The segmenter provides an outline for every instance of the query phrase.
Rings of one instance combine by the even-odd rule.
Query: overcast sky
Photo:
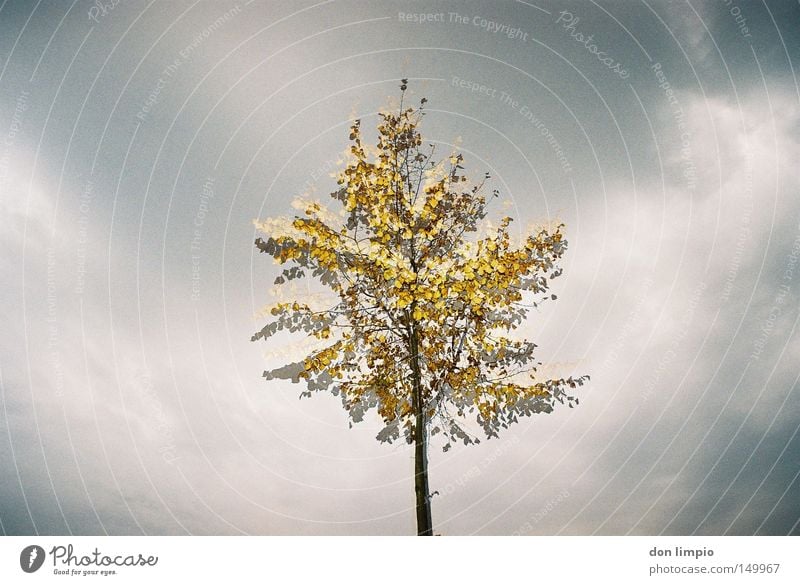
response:
[[[6,1],[0,4],[0,423],[0,532],[14,534],[414,534],[413,451],[409,446],[379,444],[376,418],[350,428],[339,400],[327,394],[299,401],[300,386],[261,378],[264,368],[301,357],[301,339],[250,343],[277,272],[269,257],[255,255],[252,219],[291,213],[293,196],[311,191],[322,197],[336,185],[331,178],[354,116],[369,130],[404,76],[415,98],[429,98],[422,134],[447,152],[458,144],[474,177],[489,171],[501,196],[495,212],[511,214],[518,228],[556,219],[564,220],[569,246],[555,290],[559,298],[532,313],[525,327],[552,376],[591,374],[592,382],[579,390],[580,406],[524,420],[497,439],[444,453],[433,444],[430,468],[435,532],[447,534],[800,534],[800,312],[800,90],[795,69],[800,61],[800,7],[796,1],[486,2],[229,1],[187,2],[126,0],[101,11],[93,1]]]

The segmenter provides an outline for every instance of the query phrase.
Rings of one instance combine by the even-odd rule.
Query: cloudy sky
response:
[[[133,0],[118,2],[5,0],[0,6],[0,220],[0,532],[11,534],[410,534],[415,533],[412,448],[375,442],[377,419],[349,428],[338,399],[326,395],[298,401],[299,386],[262,379],[263,369],[300,356],[302,339],[250,343],[277,272],[269,258],[255,254],[252,219],[292,213],[291,200],[302,192],[328,193],[350,121],[358,116],[367,130],[405,76],[415,97],[430,100],[422,133],[446,151],[460,147],[469,173],[491,172],[501,196],[495,212],[513,215],[517,228],[557,219],[565,221],[569,246],[555,290],[560,299],[532,313],[525,327],[552,375],[591,374],[578,407],[524,420],[497,440],[430,454],[434,526],[442,534],[800,534],[800,304],[800,85],[800,7],[796,1],[483,2],[225,1],[176,2]]]

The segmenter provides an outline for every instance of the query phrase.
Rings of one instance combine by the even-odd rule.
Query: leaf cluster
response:
[[[524,416],[552,411],[557,403],[572,405],[578,402],[570,392],[589,378],[538,379],[534,343],[513,334],[537,304],[555,295],[547,295],[550,281],[562,273],[557,263],[567,247],[560,225],[528,235],[518,246],[512,243],[509,217],[503,218],[495,229],[480,233],[487,217],[487,200],[483,193],[484,181],[472,183],[464,173],[463,158],[459,152],[437,161],[435,147],[424,143],[418,127],[424,114],[424,101],[416,108],[404,107],[402,99],[398,110],[380,112],[375,146],[364,143],[359,119],[351,123],[349,157],[338,177],[331,207],[315,201],[301,205],[305,214],[284,222],[255,222],[264,235],[256,240],[256,247],[286,267],[275,284],[310,276],[329,288],[336,300],[332,306],[314,309],[299,302],[279,303],[270,309],[274,320],[253,336],[253,340],[265,339],[282,330],[305,333],[319,339],[322,346],[298,362],[264,372],[266,379],[281,378],[307,384],[302,396],[325,390],[339,396],[353,423],[361,421],[368,410],[375,409],[385,424],[377,439],[390,442],[402,436],[410,443],[414,437],[412,358],[421,366],[423,403],[432,434],[443,433],[447,450],[454,441],[477,442],[462,423],[471,414],[489,438]]]

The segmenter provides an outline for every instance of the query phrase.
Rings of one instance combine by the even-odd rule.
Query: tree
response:
[[[479,442],[464,424],[471,414],[490,439],[523,416],[551,412],[556,404],[578,404],[568,390],[582,384],[588,377],[538,380],[533,354],[536,344],[512,334],[541,299],[547,298],[549,280],[562,274],[556,263],[566,248],[561,225],[542,229],[513,246],[507,216],[493,229],[483,230],[488,221],[487,201],[482,192],[488,172],[480,183],[471,183],[462,172],[463,155],[455,153],[443,161],[434,161],[435,145],[424,146],[417,128],[424,113],[425,98],[417,108],[404,108],[406,83],[403,79],[399,107],[380,113],[377,147],[369,147],[362,139],[360,119],[351,124],[349,157],[337,180],[340,188],[330,195],[342,208],[339,214],[316,200],[298,203],[305,216],[254,222],[266,236],[254,244],[286,267],[275,284],[310,275],[331,292],[332,304],[322,309],[296,300],[276,303],[269,311],[275,318],[251,339],[265,339],[282,330],[308,333],[323,344],[300,361],[263,373],[267,379],[282,378],[307,384],[300,397],[324,390],[339,396],[353,423],[361,421],[368,410],[375,409],[385,425],[376,438],[389,443],[401,436],[415,447],[415,487],[418,535],[433,534],[427,466],[428,437],[441,433],[445,452],[455,441]]]

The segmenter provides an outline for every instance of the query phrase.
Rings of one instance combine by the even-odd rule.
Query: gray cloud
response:
[[[556,302],[543,305],[526,326],[550,372],[592,374],[578,407],[522,422],[499,439],[430,456],[435,521],[444,534],[786,534],[797,530],[800,451],[796,405],[800,345],[797,334],[800,241],[798,89],[789,60],[797,63],[797,7],[741,5],[752,37],[745,37],[729,6],[704,4],[689,12],[665,5],[604,4],[605,11],[584,3],[488,6],[478,2],[441,4],[446,22],[407,23],[398,14],[425,11],[423,3],[323,4],[124,3],[93,21],[79,2],[53,34],[68,6],[44,6],[30,17],[31,5],[9,2],[0,13],[0,177],[2,317],[6,333],[0,343],[0,527],[7,534],[413,534],[412,452],[406,445],[378,445],[375,419],[350,428],[336,398],[297,399],[298,387],[260,378],[263,368],[298,350],[287,338],[268,345],[249,343],[276,270],[254,252],[252,218],[291,212],[292,195],[314,188],[320,196],[333,186],[327,174],[346,145],[346,125],[355,113],[368,129],[401,77],[410,77],[412,91],[431,100],[423,131],[443,148],[461,144],[471,173],[491,171],[503,195],[499,212],[513,213],[519,226],[557,217],[565,220],[570,244]],[[631,76],[622,80],[572,35],[578,31],[625,65]],[[571,29],[555,22],[564,9],[580,21]],[[500,34],[503,24],[519,28],[525,39]]]

